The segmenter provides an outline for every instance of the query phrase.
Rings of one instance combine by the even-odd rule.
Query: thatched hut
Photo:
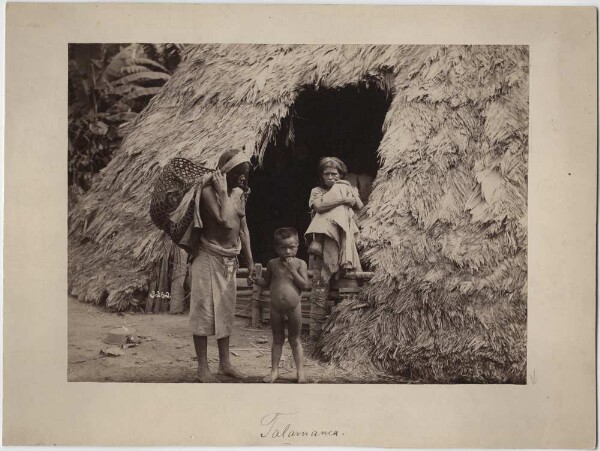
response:
[[[388,372],[409,374],[422,381],[524,382],[526,361],[528,88],[528,48],[523,46],[203,45],[191,47],[173,77],[140,115],[130,134],[95,186],[69,215],[69,288],[83,300],[123,308],[144,298],[163,238],[148,216],[150,187],[162,166],[176,155],[213,166],[221,151],[235,146],[255,155],[261,164],[252,177],[248,216],[256,262],[270,257],[272,230],[282,224],[304,230],[309,221],[307,202],[309,189],[316,183],[315,165],[320,155],[337,155],[347,162],[350,170],[376,176],[369,202],[359,221],[362,231],[360,254],[375,275],[357,297],[338,304],[318,345],[327,358],[373,365]]]

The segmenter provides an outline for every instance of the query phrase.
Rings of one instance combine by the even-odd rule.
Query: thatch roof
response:
[[[151,184],[161,167],[176,155],[214,165],[221,150],[234,147],[261,154],[303,86],[335,88],[362,82],[374,83],[393,94],[379,151],[381,165],[367,209],[362,218],[361,252],[377,273],[358,299],[343,302],[336,309],[320,344],[323,354],[331,358],[373,363],[390,372],[408,371],[425,380],[447,381],[466,380],[524,382],[526,355],[528,91],[528,48],[523,46],[388,46],[202,45],[191,48],[171,80],[151,102],[96,185],[70,214],[69,287],[82,299],[122,308],[145,295],[152,266],[160,250],[161,233],[151,224],[148,211]]]

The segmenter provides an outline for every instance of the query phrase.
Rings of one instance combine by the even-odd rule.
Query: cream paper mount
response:
[[[595,370],[595,333],[597,113],[597,15],[594,7],[454,7],[99,4],[12,4],[7,5],[6,62],[4,369],[3,440],[4,445],[277,446],[288,445],[388,447],[594,448],[596,435]],[[68,263],[67,195],[68,111],[67,55],[69,43],[104,43],[109,42],[152,42],[250,44],[443,44],[527,46],[529,55],[529,127],[527,189],[527,366],[524,385],[461,385],[411,384],[325,385],[76,383],[67,381],[67,271]]]

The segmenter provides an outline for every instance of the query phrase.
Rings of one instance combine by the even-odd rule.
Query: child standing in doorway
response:
[[[264,378],[264,382],[274,383],[279,378],[279,366],[285,335],[285,327],[286,321],[288,328],[288,340],[290,344],[297,371],[297,381],[301,383],[305,382],[303,363],[303,351],[300,339],[302,323],[301,302],[301,290],[310,288],[306,262],[296,257],[299,244],[298,232],[291,227],[277,229],[274,233],[275,249],[278,257],[269,261],[264,279],[259,279],[256,283],[263,287],[270,287],[271,306],[270,311],[270,319],[273,335],[271,371],[270,375]]]
[[[331,276],[341,270],[362,270],[356,245],[356,241],[359,231],[355,218],[355,214],[364,207],[357,189],[344,179],[348,171],[346,165],[339,159],[335,157],[325,157],[320,160],[319,167],[319,173],[322,185],[314,188],[311,192],[309,202],[313,218],[305,234],[309,246],[308,253],[318,257],[318,268],[311,266],[311,270],[316,269],[320,270],[323,283],[328,283]]]

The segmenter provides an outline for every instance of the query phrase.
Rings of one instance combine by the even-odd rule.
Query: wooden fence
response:
[[[240,317],[251,318],[252,327],[257,327],[262,324],[268,323],[270,319],[270,291],[257,285],[248,286],[247,279],[249,272],[247,268],[239,268],[236,274],[237,294],[235,315]],[[345,277],[331,281],[328,298],[331,303],[336,303],[348,296],[356,294],[361,285],[370,279],[374,273],[368,272],[349,272]],[[170,296],[167,278],[162,277],[151,285],[145,307],[145,313],[168,313],[170,309]],[[311,323],[311,290],[303,290],[301,296],[301,304],[303,320],[303,326],[309,327]],[[264,277],[266,269],[261,264],[257,264],[253,272]],[[309,277],[312,281],[313,271],[308,271]],[[166,268],[162,273],[167,274]],[[185,297],[189,298],[189,291]]]
[[[237,272],[237,291],[236,316],[238,316],[252,319],[252,327],[257,327],[262,324],[269,322],[270,316],[270,291],[257,285],[248,286],[247,279],[249,272],[247,268],[240,268]],[[330,286],[329,299],[336,303],[345,298],[357,293],[360,286],[371,278],[374,273],[368,272],[350,272],[343,278],[333,281]],[[304,327],[309,327],[311,320],[311,290],[304,290],[301,294],[301,304]],[[255,267],[255,274],[259,274],[263,277],[266,270],[258,263]],[[313,274],[311,270],[308,277],[312,280]]]

